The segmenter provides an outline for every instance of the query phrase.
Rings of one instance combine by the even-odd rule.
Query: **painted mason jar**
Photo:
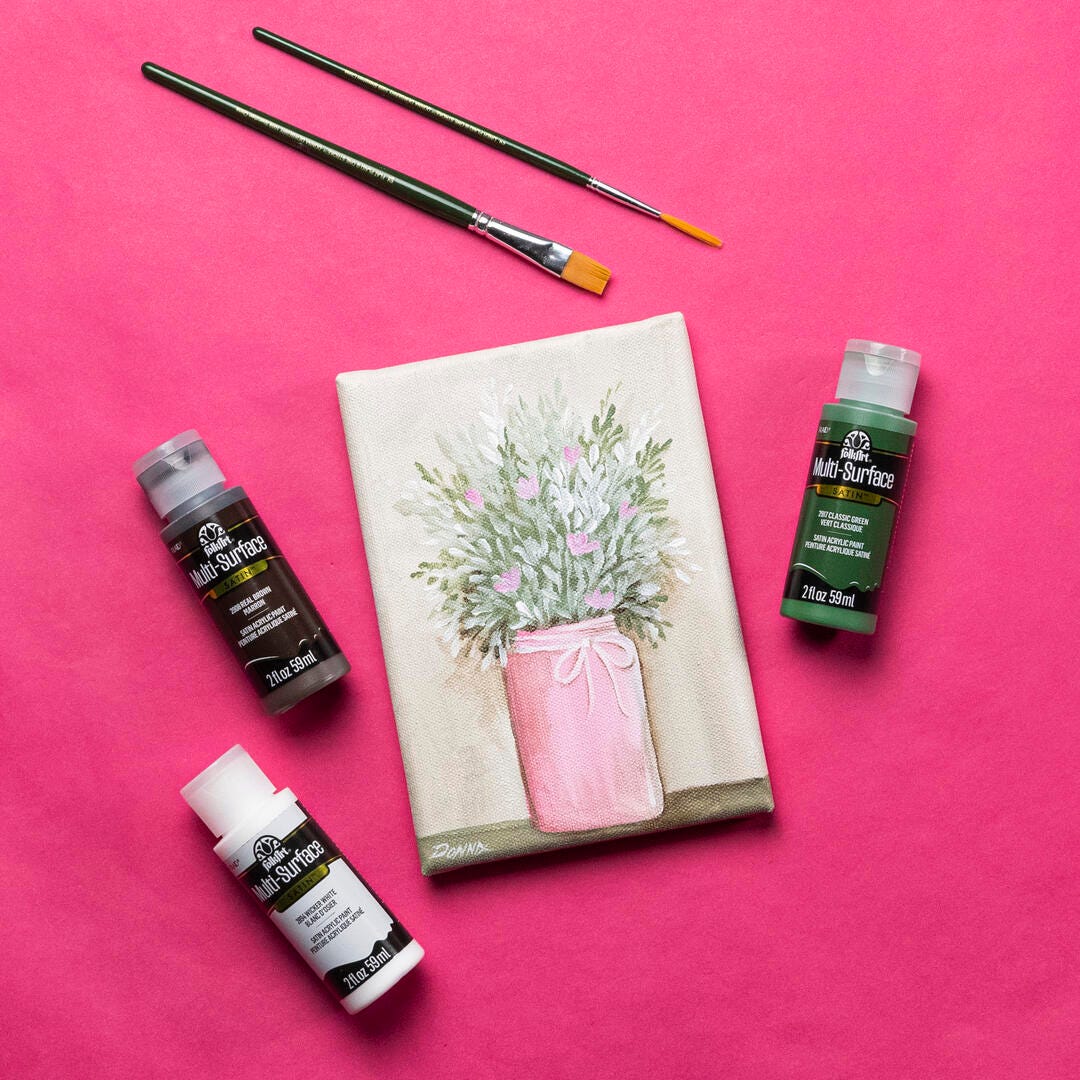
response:
[[[546,629],[518,632],[507,660],[505,676],[511,723],[534,826],[544,832],[582,831],[649,820],[662,814],[664,798],[647,712],[640,662],[635,643],[618,630],[612,615]]]

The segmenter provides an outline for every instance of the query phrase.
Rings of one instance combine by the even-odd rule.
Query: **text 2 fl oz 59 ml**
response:
[[[196,431],[187,431],[143,456],[135,465],[135,473],[156,511],[168,522],[160,535],[244,670],[269,713],[281,713],[349,671],[349,665],[242,487],[226,488],[224,476]]]
[[[819,423],[780,611],[787,617],[870,635],[876,628],[878,601],[890,545],[904,491],[915,423],[908,418],[919,370],[920,355],[910,350],[861,340],[847,342],[835,402],[824,405]]]

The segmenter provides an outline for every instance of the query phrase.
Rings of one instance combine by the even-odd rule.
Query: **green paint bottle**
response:
[[[863,340],[847,341],[835,402],[823,405],[781,606],[783,616],[838,629],[871,635],[876,628],[878,600],[890,544],[901,503],[916,423],[907,418],[919,373],[920,353],[906,349]]]

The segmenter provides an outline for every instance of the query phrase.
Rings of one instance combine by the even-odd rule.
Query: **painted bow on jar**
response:
[[[607,672],[619,710],[626,718],[632,714],[623,697],[622,680],[616,672],[633,668],[638,662],[636,647],[630,639],[616,630],[582,636],[581,632],[571,633],[564,632],[574,628],[557,628],[550,631],[540,632],[516,644],[516,651],[523,654],[543,652],[556,652],[561,653],[552,665],[552,678],[562,685],[571,685],[584,671],[588,695],[588,716],[592,714],[595,702],[592,665],[589,661],[590,653],[595,655]],[[609,620],[595,620],[605,623]]]

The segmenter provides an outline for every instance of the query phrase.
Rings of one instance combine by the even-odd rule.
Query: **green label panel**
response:
[[[866,613],[875,613],[889,547],[904,489],[911,439],[906,435],[870,426],[825,420],[819,425],[784,593],[785,598]]]

